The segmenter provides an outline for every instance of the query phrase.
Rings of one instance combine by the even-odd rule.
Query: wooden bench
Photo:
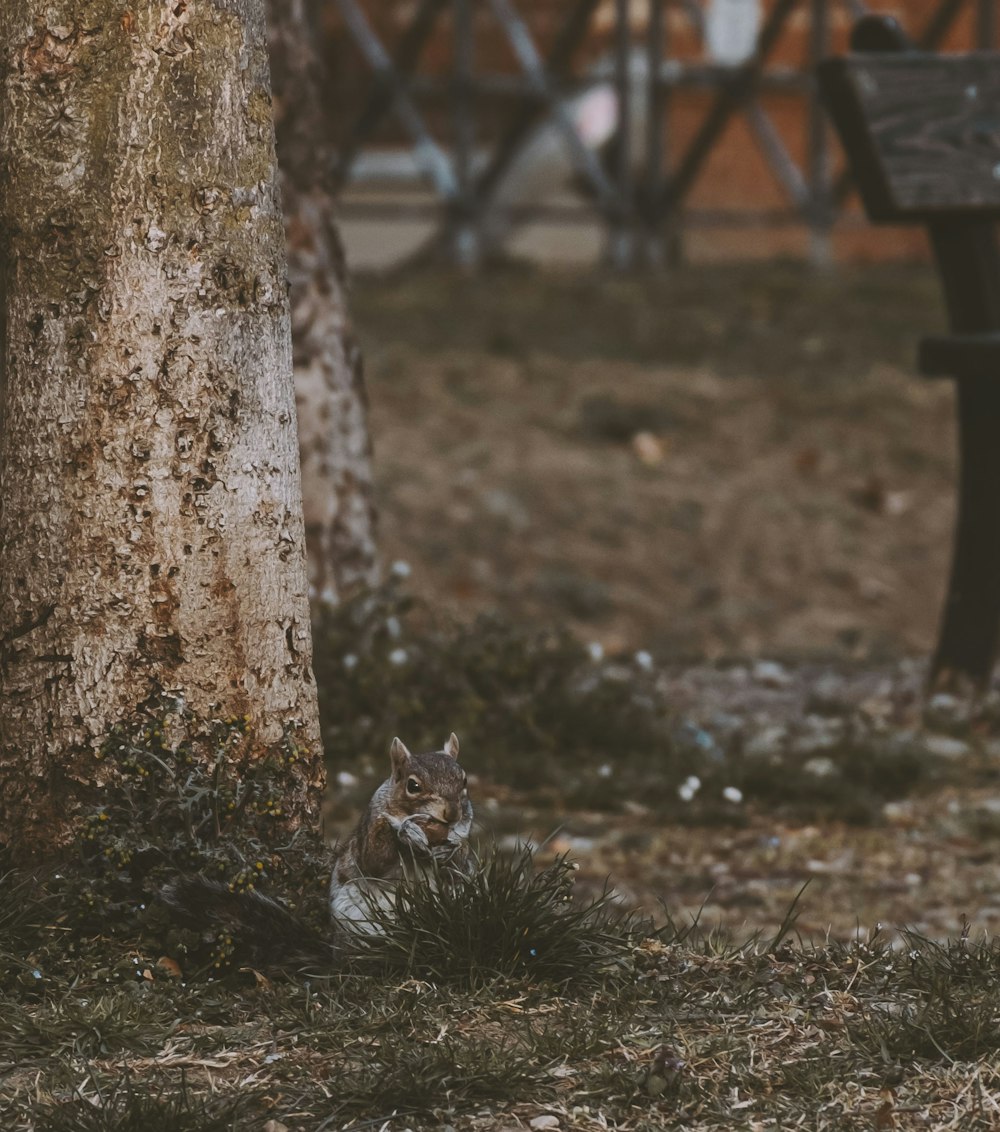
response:
[[[865,17],[854,26],[850,55],[825,61],[819,68],[820,88],[844,147],[869,218],[876,223],[921,223],[927,227],[944,293],[951,333],[924,338],[919,347],[919,370],[929,377],[952,377],[956,383],[959,453],[959,496],[951,577],[930,674],[931,687],[939,689],[986,685],[993,670],[1000,638],[1000,262],[995,225],[1000,216],[1000,54],[988,52],[941,56],[914,50],[896,21],[888,17]]]

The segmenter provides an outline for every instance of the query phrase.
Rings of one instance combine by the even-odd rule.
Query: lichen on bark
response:
[[[321,771],[309,628],[282,220],[278,193],[262,0],[177,0],[124,7],[109,0],[58,0],[41,11],[27,0],[5,0],[0,16],[3,74],[0,147],[8,159],[0,178],[0,228],[4,233],[6,343],[0,445],[0,819],[26,842],[66,834],[65,808],[97,778],[91,755],[103,736],[137,704],[162,691],[180,694],[197,716],[248,716],[261,744],[273,743],[294,720],[315,754],[308,785],[289,808],[313,816]]]

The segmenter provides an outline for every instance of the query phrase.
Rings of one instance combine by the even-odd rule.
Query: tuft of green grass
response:
[[[151,1091],[148,1080],[137,1086],[130,1075],[103,1088],[92,1077],[86,1094],[81,1088],[71,1100],[49,1102],[39,1107],[35,1115],[34,1132],[236,1132],[245,1127],[240,1118],[247,1107],[246,1098],[218,1098],[209,1093],[199,1094],[189,1088],[182,1076],[179,1090],[172,1092],[164,1082]]]
[[[289,828],[282,802],[290,779],[301,773],[301,752],[291,730],[268,752],[251,749],[244,719],[198,720],[181,704],[166,696],[140,707],[132,718],[115,727],[102,746],[99,757],[109,769],[97,803],[82,813],[74,854],[42,878],[0,872],[0,988],[15,982],[39,988],[60,962],[80,962],[88,939],[115,937],[119,946],[182,958],[188,969],[236,964],[241,957],[221,931],[215,938],[177,926],[176,918],[157,902],[164,884],[179,875],[200,873],[237,891],[261,885],[279,889],[308,922],[326,924],[325,892],[330,856],[317,830]],[[142,965],[162,977],[153,960]]]
[[[394,885],[394,907],[388,908],[372,900],[369,913],[380,934],[358,937],[351,949],[356,963],[441,984],[476,987],[505,977],[555,984],[596,985],[629,971],[628,955],[648,925],[621,911],[607,893],[587,902],[574,901],[572,891],[575,867],[564,855],[544,869],[536,871],[529,847],[508,856],[493,847],[486,852],[471,876],[450,876],[441,871],[408,875]]]
[[[866,1049],[879,1052],[887,1060],[900,1065],[917,1060],[971,1061],[1000,1051],[1000,1014],[997,995],[1000,990],[1000,939],[986,938],[972,941],[968,923],[959,937],[942,942],[931,940],[913,931],[901,931],[901,939],[907,946],[898,957],[883,950],[878,957],[885,974],[885,993],[870,1003],[852,1028],[854,1039]]]

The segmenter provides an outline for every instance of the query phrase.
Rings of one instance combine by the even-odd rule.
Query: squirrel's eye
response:
[[[406,792],[410,795],[415,795],[421,793],[421,784],[416,778],[412,777],[407,779],[406,788]]]

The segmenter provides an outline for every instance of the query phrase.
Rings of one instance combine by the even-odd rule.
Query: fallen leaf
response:
[[[632,439],[632,448],[640,462],[649,467],[656,466],[663,461],[665,454],[663,442],[651,432],[642,431],[635,434]]]
[[[816,473],[819,467],[820,459],[820,455],[819,450],[813,447],[808,447],[800,450],[796,453],[794,461],[796,470],[801,476],[810,476]]]

